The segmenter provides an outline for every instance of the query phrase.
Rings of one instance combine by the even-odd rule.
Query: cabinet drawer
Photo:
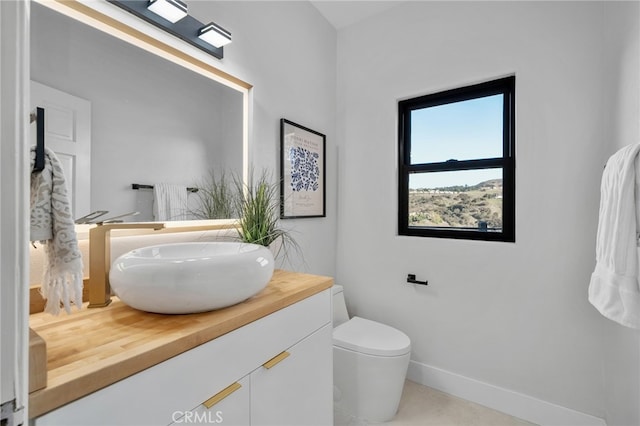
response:
[[[169,426],[190,425],[209,425],[216,424],[230,426],[246,426],[250,424],[250,381],[249,376],[246,376],[233,384],[238,386],[223,398],[212,405],[206,404],[202,404],[192,410],[185,412],[175,412],[173,418],[174,422]]]
[[[287,350],[275,362],[257,369],[251,373],[251,424],[257,426],[280,426],[329,425],[333,424],[333,368],[332,325],[328,324],[322,328]]]
[[[176,411],[187,411],[246,375],[284,349],[292,346],[331,321],[331,295],[329,289],[280,310],[125,379],[35,419],[36,426],[53,425],[80,426],[101,425],[166,425],[176,420],[172,417]]]

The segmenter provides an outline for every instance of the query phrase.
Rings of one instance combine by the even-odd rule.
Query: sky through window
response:
[[[411,164],[442,162],[452,159],[461,160],[502,157],[503,129],[503,94],[490,96],[419,109],[411,111]],[[459,185],[474,185],[487,180],[502,178],[502,169],[485,169],[476,171],[412,174],[410,187],[413,189],[443,187]]]

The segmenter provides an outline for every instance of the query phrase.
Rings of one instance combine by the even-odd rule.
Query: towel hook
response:
[[[32,113],[30,116],[31,122],[36,121],[37,133],[37,139],[35,153],[35,160],[34,165],[33,172],[40,172],[44,169],[45,163],[45,117],[44,108],[38,107],[36,109],[36,114]]]

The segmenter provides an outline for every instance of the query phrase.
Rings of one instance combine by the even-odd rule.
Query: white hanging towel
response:
[[[154,196],[153,209],[154,219],[158,221],[171,220],[188,220],[188,192],[186,186],[162,183],[156,183],[154,186]]]
[[[40,241],[43,245],[45,253],[45,263],[41,291],[43,298],[47,300],[44,311],[58,316],[61,302],[68,314],[73,302],[79,310],[82,305],[83,270],[82,257],[78,247],[71,207],[69,202],[63,170],[60,162],[52,150],[45,148],[45,156],[44,169],[40,172],[31,173],[30,216],[30,241]],[[32,170],[35,160],[35,149],[31,148],[31,166]]]
[[[601,183],[601,195],[596,246],[596,265],[590,281],[589,290],[589,301],[604,316],[625,326],[640,330],[640,300],[638,247],[640,208],[640,162],[639,158],[640,144],[626,146],[610,157],[606,164]]]

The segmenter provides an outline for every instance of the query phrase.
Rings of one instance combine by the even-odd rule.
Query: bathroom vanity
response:
[[[80,311],[54,318],[45,314],[31,315],[31,326],[47,343],[48,387],[30,394],[30,417],[33,425],[85,425],[99,424],[122,425],[237,424],[317,425],[333,423],[332,369],[331,278],[277,270],[267,288],[253,298],[228,308],[200,314],[166,315],[147,313],[130,308],[117,299],[107,308]]]

